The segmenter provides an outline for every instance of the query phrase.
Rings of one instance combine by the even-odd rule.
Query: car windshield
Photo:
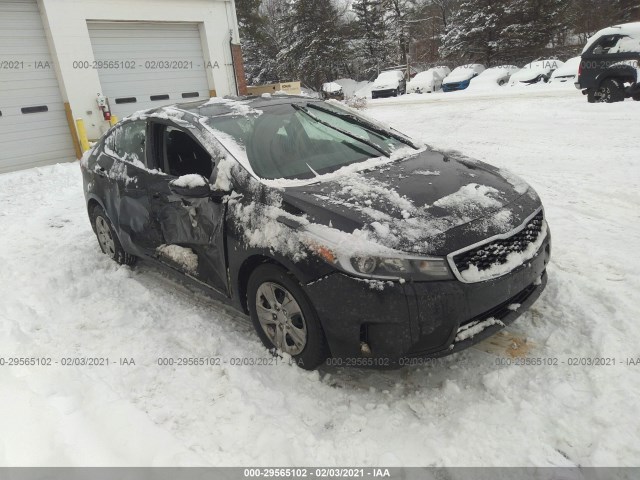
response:
[[[207,118],[207,124],[212,128],[229,136],[243,148],[253,171],[262,179],[306,179],[334,171],[344,166],[364,161],[371,158],[389,156],[399,149],[407,146],[415,148],[408,139],[360,119],[349,112],[322,102],[311,102],[307,104],[284,104],[262,107],[260,115],[226,115]],[[218,137],[224,145],[226,140],[223,135]]]

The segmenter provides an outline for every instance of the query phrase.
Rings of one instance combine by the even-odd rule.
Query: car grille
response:
[[[454,264],[459,272],[463,272],[473,266],[474,266],[480,271],[486,270],[495,265],[500,265],[506,263],[509,254],[515,252],[521,253],[532,243],[536,241],[541,233],[543,227],[544,217],[541,209],[534,217],[529,220],[524,228],[507,238],[493,241],[463,252],[453,257]]]

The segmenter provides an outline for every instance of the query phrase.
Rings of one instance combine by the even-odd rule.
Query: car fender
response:
[[[608,78],[622,78],[626,81],[633,83],[637,82],[638,76],[638,70],[637,61],[629,61],[629,62],[620,62],[610,66],[596,77],[596,85],[600,85],[602,81]],[[630,63],[631,62],[635,62],[635,66]]]

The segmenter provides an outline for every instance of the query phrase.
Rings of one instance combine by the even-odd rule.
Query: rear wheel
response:
[[[125,265],[132,265],[137,261],[137,257],[124,251],[116,234],[112,224],[101,206],[97,205],[91,210],[90,216],[91,222],[102,252],[118,263]]]
[[[591,103],[611,103],[623,101],[625,98],[624,85],[620,80],[613,78],[608,78],[602,81],[598,89],[588,91],[588,101]]]
[[[327,359],[329,351],[323,331],[315,310],[297,281],[284,269],[276,265],[264,264],[257,268],[250,277],[247,290],[248,306],[253,324],[262,342],[267,348],[291,355],[299,366],[312,371]]]

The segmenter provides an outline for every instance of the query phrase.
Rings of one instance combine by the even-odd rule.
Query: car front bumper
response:
[[[407,364],[411,358],[439,357],[460,351],[492,335],[515,320],[534,303],[546,285],[546,268],[550,255],[550,233],[546,238],[535,256],[506,275],[479,283],[464,283],[457,280],[430,282],[365,281],[337,272],[307,285],[305,289],[316,309],[324,329],[335,364],[389,368],[397,368]],[[458,336],[460,327],[468,328],[470,324],[486,327],[471,337]]]
[[[389,88],[391,89],[377,90],[372,90],[372,98],[377,97],[375,98],[381,97],[385,97],[394,96],[394,95],[398,90],[398,88]]]
[[[442,90],[445,92],[460,90],[466,89],[469,85],[470,84],[470,80],[466,80],[459,82],[443,83],[442,86]]]

